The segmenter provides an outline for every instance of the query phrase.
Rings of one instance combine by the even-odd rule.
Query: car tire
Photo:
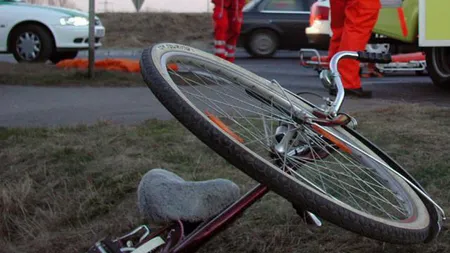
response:
[[[66,52],[56,52],[50,57],[50,61],[55,64],[59,63],[60,61],[72,59],[76,58],[78,54],[78,51],[68,51]]]
[[[257,30],[251,33],[250,38],[249,36],[248,42],[245,48],[247,49],[248,53],[254,57],[265,58],[272,57],[275,52],[277,51],[279,43],[279,39],[277,34],[271,30],[263,29],[265,30]]]
[[[42,62],[46,62],[52,54],[54,48],[54,44],[52,35],[43,27],[39,25],[31,24],[27,24],[18,27],[12,32],[11,37],[10,46],[10,50],[13,54],[16,61],[21,62],[27,62],[31,63]],[[19,40],[23,40],[22,44]]]
[[[426,53],[426,57],[427,71],[433,82],[437,86],[441,88],[450,89],[450,47],[431,47],[425,49]]]

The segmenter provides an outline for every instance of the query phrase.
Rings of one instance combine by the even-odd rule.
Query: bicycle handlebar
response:
[[[335,101],[331,105],[329,109],[329,113],[334,116],[339,110],[343,102],[345,93],[338,69],[338,64],[340,60],[345,59],[353,59],[357,60],[361,62],[370,63],[391,63],[392,59],[390,54],[372,53],[361,51],[343,51],[335,54],[330,62],[330,69],[332,74],[334,78],[333,79],[337,89],[337,93]]]

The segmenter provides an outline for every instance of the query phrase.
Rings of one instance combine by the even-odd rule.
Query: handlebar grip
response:
[[[390,54],[375,53],[371,53],[363,51],[358,51],[358,56],[357,60],[361,61],[359,62],[374,63],[390,63],[392,60],[392,58]]]

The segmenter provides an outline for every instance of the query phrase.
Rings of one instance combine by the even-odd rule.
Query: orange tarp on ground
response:
[[[121,71],[128,72],[140,72],[139,60],[123,59],[106,59],[102,60],[95,61],[95,68],[107,70]],[[89,64],[87,59],[73,59],[71,60],[64,60],[58,63],[57,66],[63,68],[72,68],[87,69]]]
[[[95,68],[100,69],[116,71],[131,72],[135,73],[140,72],[140,67],[139,60],[123,59],[102,59],[104,60],[99,60],[95,62]],[[89,64],[87,59],[74,59],[70,60],[64,60],[60,62],[55,66],[65,68],[70,68],[87,69]],[[177,72],[177,66],[174,64],[169,64],[167,67]]]

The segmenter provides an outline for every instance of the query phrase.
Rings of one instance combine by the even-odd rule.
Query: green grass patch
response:
[[[97,240],[109,234],[120,235],[139,225],[144,221],[138,212],[136,204],[136,189],[142,175],[152,168],[163,168],[173,171],[188,180],[203,180],[215,178],[227,178],[237,183],[243,192],[253,186],[255,182],[214,153],[176,121],[150,120],[142,124],[133,126],[121,126],[104,123],[98,125],[57,128],[0,128],[0,250],[7,252],[83,252]],[[359,236],[326,222],[322,228],[312,228],[304,225],[289,202],[273,193],[269,194],[251,208],[228,229],[208,243],[200,252],[428,252],[450,252],[450,233],[445,229],[437,241],[424,245],[400,246],[383,243]],[[450,167],[449,142],[450,108],[411,106],[391,107],[374,111],[354,114],[359,121],[359,131],[386,151],[420,181],[435,200],[450,214]]]

